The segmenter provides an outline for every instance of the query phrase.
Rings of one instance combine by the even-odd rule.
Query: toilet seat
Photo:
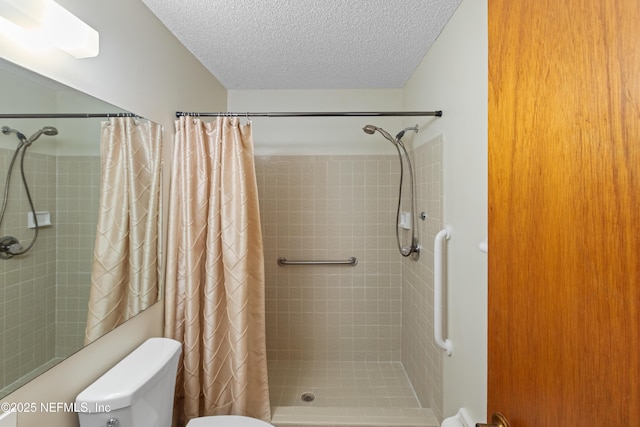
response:
[[[244,416],[230,415],[223,415],[219,416],[208,416],[191,419],[187,424],[186,427],[273,427],[272,425],[261,420]]]

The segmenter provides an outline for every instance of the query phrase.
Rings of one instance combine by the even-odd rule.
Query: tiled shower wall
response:
[[[63,248],[57,255],[56,281],[57,285],[56,302],[57,311],[56,328],[56,357],[64,357],[83,346],[88,307],[92,263],[99,206],[99,194],[101,165],[99,156],[58,156],[58,191],[56,228],[59,248]]]
[[[28,152],[25,162],[28,184],[37,211],[50,211],[53,225],[41,228],[34,248],[25,255],[0,261],[0,368],[0,389],[56,357],[63,357],[82,346],[86,319],[89,276],[99,201],[97,182],[100,166],[99,157],[58,157]],[[0,232],[1,236],[14,235],[24,243],[31,242],[34,230],[26,228],[26,213],[30,210],[19,175],[19,164],[16,163],[11,181],[11,193],[5,217]],[[0,184],[3,188],[13,150],[0,150]]]
[[[399,361],[401,344],[401,261],[395,249],[395,209],[397,201],[398,162],[396,156],[270,156],[256,158],[256,163],[265,254],[266,290],[267,349],[270,360],[284,360]],[[294,260],[340,260],[357,257],[358,266],[277,266],[278,257]]]
[[[56,246],[55,231],[52,227],[40,228],[36,244],[27,254],[0,261],[0,374],[1,388],[15,381],[54,357],[55,317],[55,280]],[[30,152],[25,160],[26,176],[30,186],[32,197],[38,211],[55,211],[56,193],[55,158]],[[27,229],[26,213],[30,210],[19,172],[19,157],[17,158],[11,180],[11,194],[0,232],[1,236],[14,235],[24,246],[33,240],[33,229]],[[13,151],[2,149],[0,153],[0,188],[4,189],[6,177]]]
[[[412,155],[416,180],[416,199],[418,212],[425,212],[427,220],[418,222],[419,239],[422,247],[420,257],[417,262],[407,259],[403,261],[402,273],[403,281],[402,306],[402,363],[412,383],[415,392],[423,407],[430,407],[440,420],[443,416],[443,351],[436,346],[433,337],[433,243],[436,234],[443,226],[442,155],[442,137],[437,137],[413,150]]]

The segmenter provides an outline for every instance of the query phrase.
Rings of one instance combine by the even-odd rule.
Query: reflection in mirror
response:
[[[7,126],[6,132],[0,132],[0,188],[5,192],[0,197],[3,212],[0,227],[0,341],[0,397],[5,396],[84,346],[96,233],[100,207],[102,167],[100,153],[105,118],[5,118],[10,115],[30,114],[57,115],[72,113],[117,113],[123,110],[23,69],[0,59],[0,128]],[[137,313],[123,315],[102,332],[106,332]],[[135,259],[135,252],[118,254],[111,250],[102,253]],[[135,308],[142,310],[157,300],[159,292],[151,291],[154,300]],[[158,256],[147,252],[157,250],[157,243],[146,246],[145,255]],[[3,252],[2,241],[9,236],[14,237],[20,244],[7,241]],[[146,124],[155,126],[154,132],[159,133],[159,126],[140,119]],[[27,250],[37,233],[37,241]],[[34,227],[32,211],[36,212]]]

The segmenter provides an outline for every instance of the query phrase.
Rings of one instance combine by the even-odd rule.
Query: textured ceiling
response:
[[[404,85],[462,0],[187,0],[142,0],[164,24],[217,78],[228,89],[319,89],[398,88]]]

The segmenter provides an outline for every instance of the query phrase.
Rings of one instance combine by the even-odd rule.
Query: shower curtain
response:
[[[100,205],[92,271],[89,307],[85,338],[85,343],[91,342],[151,305],[158,300],[158,272],[160,212],[161,156],[162,126],[149,121],[122,117],[103,122],[101,129],[101,163],[102,174],[100,194]]]
[[[267,379],[264,294],[264,259],[250,124],[242,125],[237,117],[220,117],[214,122],[207,123],[192,117],[181,117],[176,123],[176,130],[170,202],[165,303],[165,335],[183,343],[183,353],[178,373],[175,412],[176,425],[184,425],[190,418],[212,415],[245,415],[269,421],[270,411]]]

